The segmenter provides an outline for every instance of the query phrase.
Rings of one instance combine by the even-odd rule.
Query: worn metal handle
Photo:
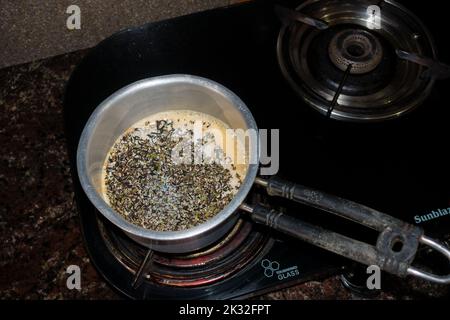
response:
[[[257,223],[265,225],[273,229],[293,237],[307,242],[324,249],[364,264],[371,265],[380,263],[376,249],[371,245],[355,240],[334,232],[329,231],[280,212],[257,205],[253,207],[246,206],[241,208],[245,211],[251,213],[251,219]]]
[[[291,200],[337,215],[373,229],[380,233],[375,246],[359,241],[302,221],[298,219],[260,206],[250,207],[245,205],[240,208],[250,213],[253,220],[294,237],[298,238],[317,246],[355,261],[368,265],[377,265],[383,270],[401,277],[411,275],[434,282],[448,284],[450,283],[450,276],[440,276],[427,273],[412,266],[420,243],[425,244],[445,255],[450,260],[450,252],[446,247],[423,235],[422,229],[370,208],[348,200],[316,190],[275,178],[268,180],[257,178],[256,183],[266,188],[269,195],[282,197]]]
[[[435,275],[422,270],[418,269],[414,267],[410,267],[407,271],[409,275],[410,275],[429,281],[436,283],[443,284],[450,284],[450,275],[445,276]],[[420,243],[430,247],[435,250],[444,255],[450,262],[450,250],[442,244],[433,239],[429,238],[423,235],[420,239]]]
[[[384,230],[388,227],[404,228],[410,225],[398,219],[358,203],[346,199],[304,186],[283,180],[277,177],[273,177],[268,180],[257,178],[256,183],[266,188],[268,195],[285,198],[302,204],[322,210],[358,223],[380,232]]]

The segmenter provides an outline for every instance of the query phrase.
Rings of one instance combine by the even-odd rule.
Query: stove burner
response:
[[[329,55],[332,61],[340,70],[345,71],[347,70],[348,65],[352,65],[350,73],[353,74],[363,74],[373,71],[381,62],[383,55],[381,45],[376,36],[367,31],[359,29],[352,29],[339,32],[333,38],[329,47]]]
[[[429,57],[431,61],[436,61],[436,54],[433,42],[427,30],[416,16],[402,6],[393,1],[383,2],[382,11],[382,29],[367,30],[367,9],[374,2],[362,0],[341,1],[325,0],[308,0],[296,9],[304,15],[327,24],[327,28],[318,28],[314,25],[293,20],[284,24],[279,34],[277,48],[278,60],[282,73],[296,93],[309,105],[323,114],[338,120],[365,122],[386,120],[396,118],[416,108],[430,95],[436,77],[426,76],[427,66],[401,57],[397,53],[399,49],[422,56]]]
[[[223,239],[217,243],[201,251],[189,254],[180,255],[159,253],[155,252],[151,257],[151,265],[148,272],[144,274],[144,280],[155,284],[174,287],[196,287],[211,284],[224,279],[242,270],[258,257],[262,249],[266,248],[269,239],[261,233],[253,231],[253,224],[246,221],[240,220],[231,232]],[[106,226],[99,220],[102,235],[110,251],[121,264],[132,273],[136,275],[149,250],[136,243],[123,234],[113,226]]]

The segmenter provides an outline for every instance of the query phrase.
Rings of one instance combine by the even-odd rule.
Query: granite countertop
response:
[[[80,51],[40,61],[0,70],[0,237],[0,299],[118,299],[122,298],[101,277],[91,264],[82,240],[74,197],[63,126],[63,110],[62,103],[64,86],[75,66],[80,62],[86,51]],[[314,281],[263,296],[266,299],[362,299],[343,288],[337,276],[319,281]],[[449,287],[434,285],[411,279],[403,280],[392,278],[387,289],[378,295],[376,299],[407,299],[450,296]],[[80,266],[82,271],[82,289],[70,291],[66,286],[66,267],[72,264]]]

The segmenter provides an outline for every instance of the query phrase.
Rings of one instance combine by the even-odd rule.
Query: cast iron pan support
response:
[[[257,205],[253,207],[246,205],[241,206],[242,210],[248,212],[256,223],[262,224],[293,237],[300,239],[329,251],[366,265],[375,265],[385,271],[400,277],[411,275],[433,282],[441,284],[450,284],[450,275],[442,276],[429,273],[416,268],[412,266],[419,244],[426,245],[446,256],[450,260],[450,250],[436,241],[425,236],[422,229],[360,204],[299,185],[284,181],[278,178],[272,178],[268,180],[257,178],[256,183],[266,189],[269,195],[285,198],[312,207],[319,209],[350,220],[380,232],[376,246],[371,245],[302,221],[294,217]]]

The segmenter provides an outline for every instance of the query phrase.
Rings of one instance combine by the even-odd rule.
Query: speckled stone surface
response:
[[[63,127],[63,111],[62,102],[64,86],[74,68],[86,52],[82,51],[37,62],[7,68],[0,70],[0,263],[0,299],[122,299],[99,275],[91,264],[83,245],[73,192]],[[363,299],[351,293],[342,286],[338,276],[318,281],[313,281],[288,289],[265,295],[263,299]],[[385,290],[374,299],[411,299],[437,297],[441,298],[450,296],[449,287],[433,285],[411,279],[403,280],[388,278],[383,282]],[[71,264],[80,265],[82,273],[82,291],[67,290],[65,269]]]
[[[1,0],[0,5],[0,48],[0,68],[12,65],[31,61],[91,47],[110,35],[120,30],[146,23],[223,6],[238,2],[237,0],[118,0],[101,1],[97,0],[60,0],[56,1],[14,0]],[[70,5],[77,5],[81,12],[81,29],[69,30],[65,24],[70,15],[65,12]]]
[[[50,60],[32,63],[0,70],[0,145],[3,149],[0,153],[0,277],[0,298],[50,299],[61,298],[80,298],[87,297],[112,298],[116,297],[97,275],[90,263],[82,244],[77,215],[72,190],[72,185],[63,129],[62,108],[62,99],[64,86],[72,70],[83,54],[77,53]],[[79,264],[83,270],[84,285],[81,292],[65,290],[65,268],[71,264]]]

